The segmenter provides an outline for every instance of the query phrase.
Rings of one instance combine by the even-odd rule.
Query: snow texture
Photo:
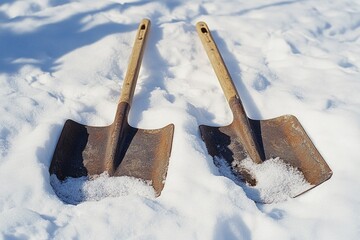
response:
[[[155,194],[154,190],[151,186],[151,182],[147,183],[139,179],[124,176],[120,177],[109,177],[109,173],[105,172],[97,176],[75,178],[67,177],[64,181],[60,181],[55,175],[51,175],[50,182],[54,190],[61,200],[67,203],[76,204],[86,201],[97,201],[109,197],[116,197],[133,194],[140,195],[149,198],[155,198]]]
[[[237,163],[233,162],[233,167],[246,169],[256,180],[256,186],[242,185],[250,198],[257,202],[270,203],[283,201],[296,196],[313,187],[304,178],[303,174],[295,168],[287,164],[278,157],[265,160],[262,164],[255,164],[249,157]]]
[[[219,172],[224,176],[227,177],[243,188],[247,196],[254,201],[258,203],[274,203],[284,201],[296,196],[314,187],[309,183],[306,180],[300,171],[288,164],[278,157],[265,160],[263,163],[259,164],[254,163],[249,157],[245,159],[232,161],[231,167],[223,158],[215,157],[214,163],[219,168]],[[247,184],[239,172],[239,169],[244,170],[254,179],[256,180],[256,184],[252,187],[248,182]]]
[[[360,3],[356,0],[327,0],[319,1],[297,0],[218,1],[210,0],[158,1],[136,0],[76,0],[3,0],[0,4],[0,239],[260,239],[315,239],[320,240],[339,239],[360,240],[360,123]],[[175,123],[174,139],[165,186],[160,196],[154,198],[151,187],[139,180],[127,178],[112,179],[105,176],[90,181],[86,179],[67,180],[62,185],[48,173],[54,150],[65,121],[70,119],[89,126],[105,126],[112,123],[138,24],[142,18],[149,18],[152,23],[149,37],[129,117],[130,126],[154,130],[170,123]],[[232,122],[232,114],[195,29],[197,21],[205,21],[211,30],[230,72],[248,115],[251,119],[268,119],[287,114],[296,116],[334,173],[331,179],[296,198],[273,195],[288,188],[284,183],[288,171],[294,176],[292,170],[274,160],[267,164],[250,166],[261,181],[255,188],[249,187],[226,175],[224,168],[215,165],[199,134],[198,125],[224,126]],[[272,204],[264,204],[253,201],[260,197],[268,199]],[[290,186],[288,195],[296,194]]]

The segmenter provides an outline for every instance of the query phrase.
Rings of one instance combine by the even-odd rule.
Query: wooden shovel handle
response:
[[[150,26],[150,20],[144,18],[139,25],[136,38],[133,47],[127,71],[122,87],[119,103],[124,102],[128,103],[130,107],[131,105],[137,80],[141,64],[147,38]]]
[[[226,98],[228,102],[234,97],[239,98],[239,96],[226,66],[218,49],[213,39],[210,31],[208,27],[205,22],[198,22],[196,25],[196,29],[208,56],[215,72],[217,76],[223,90]]]
[[[220,83],[234,116],[233,124],[237,126],[235,131],[237,131],[242,144],[252,160],[256,163],[261,163],[262,159],[258,149],[260,149],[250,125],[249,120],[247,116],[237,91],[225,64],[219,51],[212,37],[209,29],[205,22],[198,22],[196,26],[198,34],[206,51],[211,63]]]

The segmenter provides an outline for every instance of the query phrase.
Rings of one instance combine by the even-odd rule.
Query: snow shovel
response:
[[[255,120],[248,118],[246,114],[238,93],[223,60],[207,26],[205,22],[198,22],[196,26],[198,34],[205,49],[220,83],[233,115],[233,121],[230,125],[222,127],[214,127],[203,125],[199,126],[202,139],[205,143],[209,153],[214,159],[214,163],[217,158],[224,159],[231,167],[232,172],[239,178],[252,186],[256,185],[256,180],[247,169],[237,164],[249,157],[255,164],[260,164],[267,159],[278,157],[286,163],[300,171],[311,185],[309,188],[291,197],[295,197],[305,192],[329,179],[332,175],[332,171],[318,151],[295,116],[289,115],[281,116],[273,119],[263,120]]]
[[[67,177],[77,177],[98,175],[106,171],[111,176],[128,176],[142,179],[151,183],[155,191],[157,196],[159,196],[164,186],[172,144],[174,125],[171,124],[160,129],[150,130],[138,129],[130,126],[127,120],[131,105],[147,37],[150,26],[150,21],[144,18],[139,26],[126,75],[122,88],[120,99],[118,104],[114,122],[110,126],[99,127],[86,126],[71,120],[66,121],[56,147],[49,170],[51,174],[56,174],[59,180],[63,180]]]

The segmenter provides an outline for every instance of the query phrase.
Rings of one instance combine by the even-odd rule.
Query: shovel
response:
[[[137,33],[125,79],[123,83],[120,99],[118,104],[114,122],[110,126],[100,127],[86,126],[71,120],[66,121],[55,150],[49,170],[50,174],[56,174],[59,180],[63,180],[67,177],[75,177],[98,175],[106,171],[111,176],[128,176],[142,179],[151,182],[157,196],[159,196],[163,188],[167,172],[172,143],[174,128],[173,123],[160,129],[150,130],[138,129],[130,126],[127,120],[131,105],[147,37],[150,26],[150,21],[144,18],[139,26]]]
[[[220,83],[233,115],[233,121],[230,125],[222,127],[214,127],[203,125],[199,126],[202,139],[205,143],[209,153],[214,159],[218,158],[223,159],[231,166],[234,174],[252,186],[256,185],[256,179],[252,176],[248,170],[243,167],[238,167],[240,162],[249,157],[255,164],[261,164],[264,160],[278,157],[286,163],[300,171],[304,176],[305,180],[311,184],[309,188],[304,190],[296,195],[290,197],[295,197],[307,191],[329,179],[332,175],[332,171],[318,151],[295,116],[290,115],[286,115],[271,119],[265,120],[255,120],[248,118],[246,114],[238,93],[223,60],[207,26],[205,22],[198,22],[196,26],[198,34],[205,49]]]

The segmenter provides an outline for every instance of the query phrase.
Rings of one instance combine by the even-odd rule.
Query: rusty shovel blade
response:
[[[115,119],[118,120],[109,126],[101,127],[94,127],[81,124],[71,120],[67,120],[64,126],[54,153],[50,168],[50,174],[56,174],[59,179],[63,180],[67,177],[77,177],[98,175],[106,171],[112,176],[129,176],[142,179],[151,182],[158,196],[163,188],[168,166],[172,143],[174,129],[174,125],[172,124],[160,129],[151,130],[139,129],[132,127],[128,124],[127,120],[122,118],[121,112],[126,112],[127,104],[120,104]],[[122,132],[120,136],[116,134],[117,128],[122,128]],[[116,122],[120,122],[124,126],[119,126]]]
[[[126,77],[124,81],[122,90],[114,121],[111,125],[103,127],[94,127],[81,124],[71,120],[67,120],[63,128],[54,153],[49,170],[50,174],[55,174],[61,181],[68,177],[75,177],[98,175],[106,171],[111,176],[128,176],[142,179],[151,182],[157,196],[160,194],[164,186],[171,151],[174,128],[173,123],[160,129],[151,130],[139,129],[130,126],[127,120],[139,70],[143,53],[144,45],[150,24],[150,20],[144,19],[139,26],[139,27]]]
[[[247,169],[245,169],[238,164],[249,157],[256,164],[260,164],[267,159],[276,158],[278,157],[291,166],[300,171],[311,186],[296,195],[297,196],[324,182],[332,176],[331,170],[308,136],[298,120],[293,115],[287,115],[267,120],[253,120],[247,117],[239,95],[208,27],[203,21],[197,24],[197,31],[203,45],[220,83],[233,114],[234,120],[230,125],[222,127],[213,127],[203,125],[199,126],[201,135],[205,143],[209,153],[214,159],[215,164],[217,158],[224,159],[232,169],[234,174],[251,185],[256,185],[256,180]]]
[[[300,171],[311,185],[308,189],[304,189],[305,192],[329,179],[332,175],[332,171],[318,151],[296,117],[292,115],[284,115],[273,119],[263,120],[255,120],[248,118],[251,130],[252,131],[257,149],[262,160],[274,158],[278,157],[286,163]],[[230,125],[222,127],[215,127],[203,125],[199,126],[201,135],[211,156],[223,159],[231,166],[234,166],[233,162],[237,161],[238,163],[250,156],[245,145],[240,131],[242,127],[237,114],[237,110],[240,104],[238,100],[234,99],[230,102],[230,106],[234,115],[234,120]],[[256,185],[256,180],[244,169],[239,169],[232,167],[235,174],[241,174],[240,178],[244,180],[251,185]],[[261,164],[261,162],[256,163]]]

